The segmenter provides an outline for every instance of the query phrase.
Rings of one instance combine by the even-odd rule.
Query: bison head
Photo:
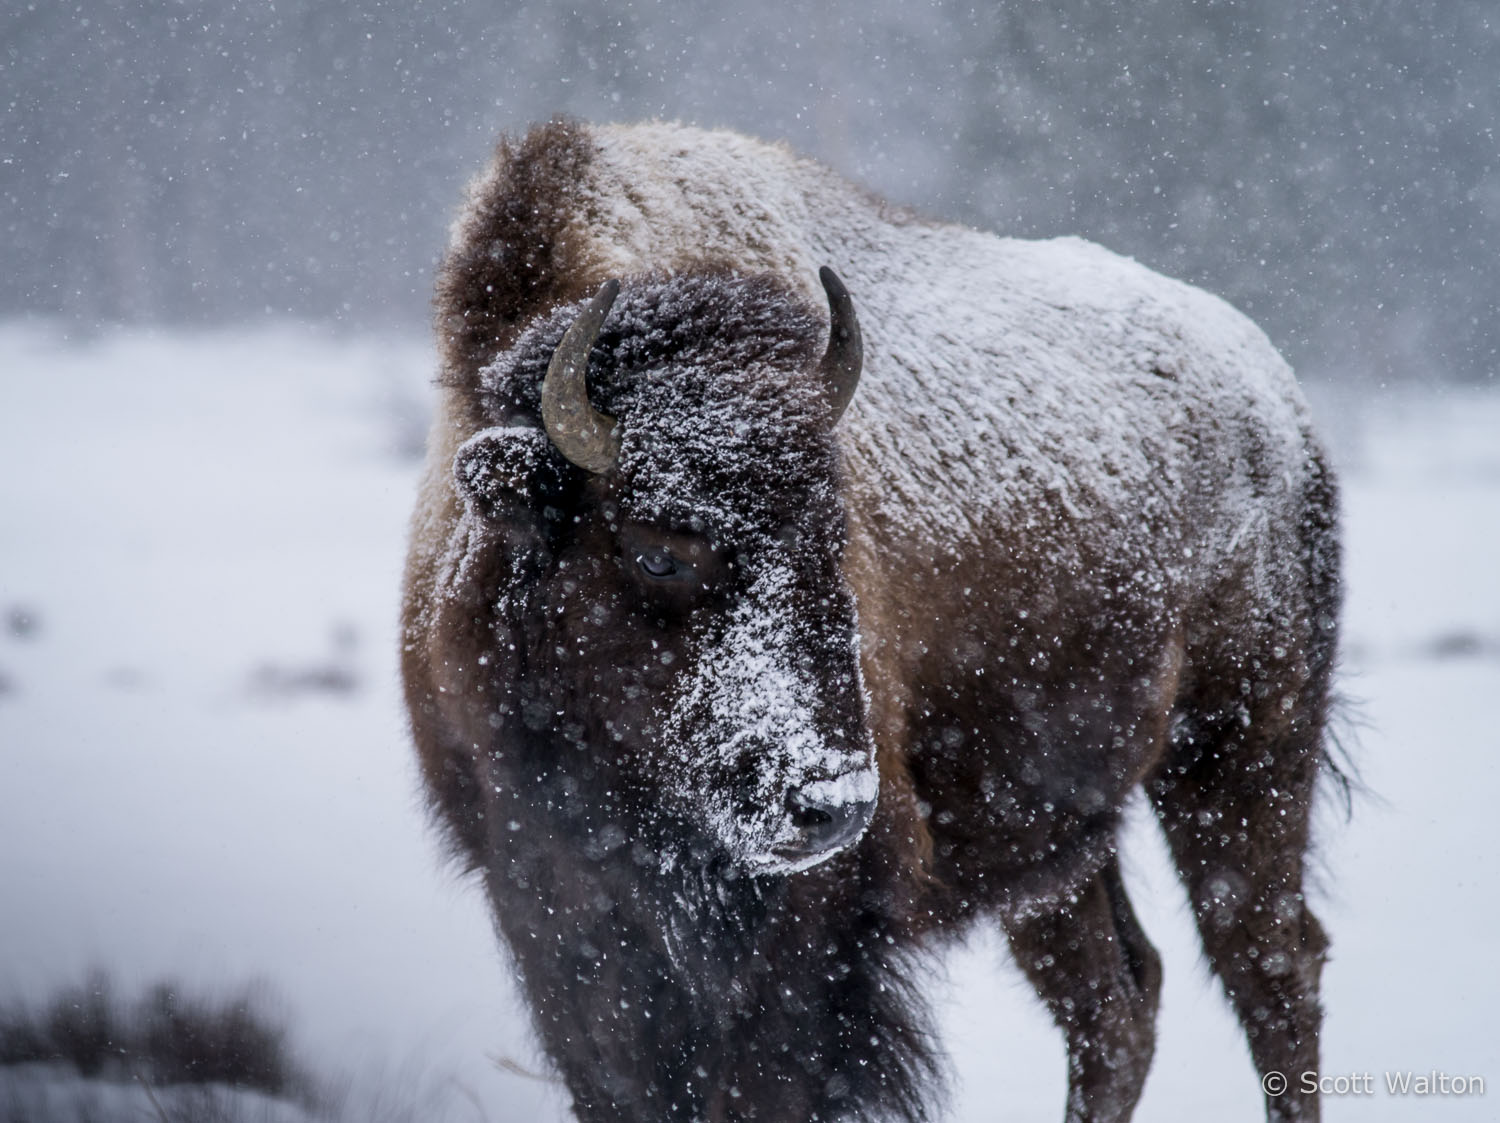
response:
[[[858,839],[873,813],[878,783],[861,677],[855,604],[841,569],[845,530],[833,426],[853,392],[860,365],[859,330],[844,286],[824,270],[834,327],[820,362],[821,318],[773,279],[712,272],[607,283],[587,306],[566,308],[531,326],[483,375],[482,409],[489,424],[460,447],[453,466],[468,521],[453,578],[485,588],[491,774],[485,790],[530,786],[554,818],[604,854],[626,845],[668,863],[714,856],[754,873],[789,873],[813,866]]]

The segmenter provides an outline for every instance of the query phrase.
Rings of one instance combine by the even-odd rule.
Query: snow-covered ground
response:
[[[193,335],[109,334],[73,342],[46,328],[0,325],[0,999],[39,999],[102,965],[126,995],[167,976],[213,991],[261,979],[276,992],[307,1065],[345,1073],[364,1096],[413,1105],[413,1119],[563,1119],[566,1096],[496,1060],[540,1068],[476,890],[445,872],[421,808],[397,694],[395,602],[430,355],[420,342],[335,340],[298,329]],[[1440,396],[1327,394],[1318,400],[1345,471],[1349,592],[1345,693],[1357,702],[1354,755],[1369,789],[1347,824],[1331,799],[1322,820],[1320,912],[1336,943],[1325,978],[1325,1077],[1373,1074],[1374,1094],[1329,1097],[1328,1120],[1492,1120],[1500,1097],[1500,975],[1489,956],[1500,914],[1500,847],[1493,842],[1500,777],[1500,579],[1500,394],[1451,391]],[[1126,851],[1138,911],[1167,963],[1160,1046],[1138,1119],[1258,1120],[1261,1101],[1239,1032],[1200,963],[1185,906],[1148,820],[1136,807]],[[993,937],[952,956],[933,977],[955,1077],[952,1119],[1054,1120],[1062,1116],[1062,1044]],[[1389,1095],[1383,1073],[1436,1071],[1486,1080],[1484,1097]]]

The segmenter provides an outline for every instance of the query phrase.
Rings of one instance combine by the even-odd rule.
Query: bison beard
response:
[[[498,911],[499,927],[515,953],[541,1039],[572,1093],[580,1119],[833,1119],[862,1104],[915,1120],[929,1114],[922,1092],[934,1069],[927,1036],[911,994],[911,963],[886,937],[899,927],[888,914],[893,902],[865,898],[855,871],[844,885],[801,887],[790,879],[748,878],[710,858],[663,873],[653,858],[626,845],[615,858],[581,862],[557,855],[568,843],[551,824],[547,845],[519,843],[503,846],[508,866],[491,895],[515,904]],[[588,851],[589,838],[581,831],[572,846]]]
[[[1113,849],[1122,803],[1140,787],[1152,801],[1194,905],[1207,956],[1242,1020],[1260,1072],[1316,1070],[1322,933],[1301,895],[1308,815],[1320,761],[1338,612],[1337,497],[1290,374],[1256,329],[1219,302],[1079,242],[1011,243],[894,214],[816,166],[743,138],[664,126],[600,129],[558,122],[507,146],[473,192],[438,283],[444,385],[406,579],[404,675],[412,726],[436,818],[462,862],[480,872],[545,1047],[585,1120],[922,1119],[934,1114],[935,1050],[918,990],[922,958],[981,918],[997,922],[1068,1040],[1070,1120],[1128,1120],[1150,1066],[1160,965],[1127,900]],[[1273,1118],[1316,1119],[1317,1098],[1294,1092],[1266,1103]],[[838,259],[851,292],[818,259]]]

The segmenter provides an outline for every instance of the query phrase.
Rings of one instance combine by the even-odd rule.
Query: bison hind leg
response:
[[[1067,1038],[1069,1068],[1067,1123],[1112,1123],[1129,1119],[1139,1098],[1155,1050],[1155,1023],[1161,980],[1160,958],[1140,927],[1124,889],[1116,857],[1111,857],[1102,870],[1056,909],[1040,916],[1006,919],[1005,928],[1014,956]]]
[[[1210,968],[1222,983],[1246,1035],[1254,1062],[1264,1082],[1270,1073],[1281,1073],[1289,1085],[1281,1095],[1267,1094],[1266,1107],[1270,1120],[1317,1120],[1318,1100],[1301,1089],[1296,1075],[1317,1069],[1321,1011],[1317,992],[1328,940],[1304,898],[1304,869],[1313,799],[1322,753],[1319,715],[1293,714],[1290,720],[1217,729],[1194,729],[1146,786],[1188,896]]]

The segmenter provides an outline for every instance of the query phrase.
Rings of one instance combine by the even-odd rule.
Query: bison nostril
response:
[[[798,827],[804,829],[815,828],[832,823],[835,817],[828,808],[805,802],[800,792],[793,792],[788,796],[787,805],[792,822]]]
[[[852,843],[863,831],[873,813],[875,802],[856,799],[832,801],[799,788],[789,793],[786,799],[788,817],[802,835],[793,849],[809,855],[835,850]]]

